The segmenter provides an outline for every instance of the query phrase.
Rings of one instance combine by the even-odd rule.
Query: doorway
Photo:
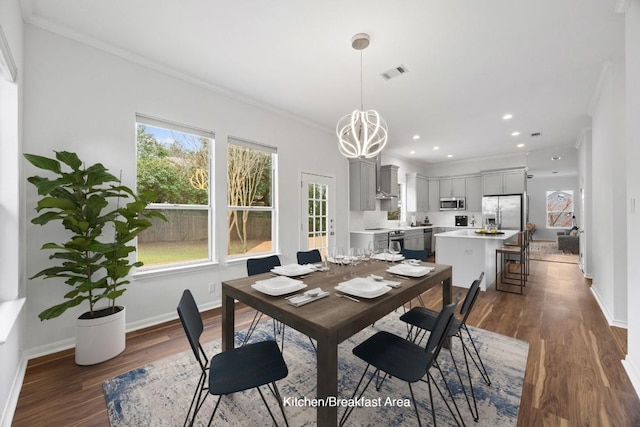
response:
[[[305,250],[318,249],[324,258],[326,258],[327,252],[335,237],[335,226],[334,222],[335,214],[335,179],[332,177],[303,172],[301,175],[301,216],[300,250]]]

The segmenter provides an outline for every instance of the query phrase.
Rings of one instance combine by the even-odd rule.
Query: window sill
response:
[[[217,261],[202,262],[204,263],[184,265],[157,268],[138,271],[132,275],[133,280],[144,280],[178,274],[182,274],[186,272],[192,272],[208,270],[219,265]]]
[[[25,297],[10,301],[0,302],[0,345],[4,344],[8,338],[13,326],[15,323],[23,307],[26,300]]]

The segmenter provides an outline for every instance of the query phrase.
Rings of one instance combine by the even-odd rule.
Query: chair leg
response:
[[[254,316],[254,317],[240,346],[242,346],[246,345],[251,336],[255,330],[258,324],[262,317],[263,313],[258,311],[257,310]]]
[[[343,426],[346,421],[353,411],[356,406],[348,406],[345,410],[341,417],[339,422],[339,426]],[[365,369],[350,399],[354,400],[357,392],[371,364],[368,364]],[[372,381],[374,377],[379,371],[377,368],[376,370],[371,376],[358,397],[358,399],[362,396]]]
[[[458,426],[465,426],[464,421],[461,414],[454,397],[444,375],[444,374],[437,362],[435,362],[434,365],[439,372],[445,387],[453,404],[458,415],[457,418],[452,409],[440,388],[435,381],[435,380],[430,372],[427,373],[433,382],[436,389],[446,405],[455,421]]]
[[[281,395],[277,386],[275,382],[273,382],[272,385],[273,388],[269,387],[270,390],[278,402],[279,405],[284,419],[285,421],[285,425],[288,427],[289,425],[284,410],[283,401]]]
[[[217,401],[211,416],[209,420],[208,426],[211,426],[212,421],[218,408],[222,395],[220,395]]]
[[[194,422],[196,416],[203,404],[209,393],[203,393],[209,389],[205,386],[207,377],[205,372],[202,372],[188,410],[183,427],[188,425],[192,426]],[[193,408],[193,415],[191,413]]]
[[[474,421],[478,421],[478,413],[474,391],[471,376],[469,372],[469,367],[467,361],[466,354],[464,354],[468,374],[469,384],[470,389],[472,398],[470,401],[468,394],[461,375],[456,362],[451,348],[448,348],[452,361],[453,365],[467,403],[471,414]],[[472,408],[471,401],[472,400],[474,405]],[[462,352],[464,353],[464,347]]]
[[[465,350],[467,351],[471,359],[480,373],[483,379],[488,386],[491,386],[491,381],[486,369],[479,354],[478,350],[472,337],[465,323],[460,326],[466,331],[468,338],[471,343],[473,348],[476,355],[475,359],[462,339],[462,334],[460,334],[461,341]],[[476,358],[478,359],[476,362]]]
[[[421,422],[420,420],[418,408],[411,385],[411,383],[408,383],[409,388],[414,407],[416,414],[418,422],[418,426],[421,427]],[[433,401],[431,397],[432,416],[433,414],[434,420],[434,426],[436,425],[435,422],[435,415],[433,407]],[[431,388],[429,383],[430,398],[431,396]]]

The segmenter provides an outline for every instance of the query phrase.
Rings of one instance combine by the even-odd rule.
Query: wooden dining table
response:
[[[308,290],[319,287],[324,291],[331,292],[328,296],[298,307],[289,304],[284,295],[280,296],[269,296],[250,287],[257,281],[267,279],[274,274],[267,273],[222,282],[222,351],[231,350],[235,345],[235,330],[234,309],[235,299],[293,328],[317,341],[317,399],[338,398],[338,344],[347,339],[399,307],[417,297],[432,287],[442,285],[443,289],[442,300],[443,306],[452,302],[452,267],[448,265],[422,263],[421,265],[433,267],[433,271],[423,277],[413,278],[399,278],[385,273],[391,264],[387,262],[373,260],[356,266],[346,267],[329,264],[330,271],[311,273],[303,278]],[[385,280],[401,281],[401,285],[380,296],[371,299],[356,297],[359,302],[337,296],[341,293],[333,288],[352,277],[366,277],[371,274],[383,276]],[[317,426],[336,426],[338,422],[337,417],[337,407],[333,405],[318,405],[317,410]]]

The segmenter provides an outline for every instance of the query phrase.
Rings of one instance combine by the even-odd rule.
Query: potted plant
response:
[[[86,167],[74,152],[55,152],[55,159],[31,154],[23,155],[32,165],[53,174],[53,178],[32,176],[27,179],[36,187],[40,197],[36,209],[39,215],[30,221],[34,224],[43,225],[59,221],[63,227],[71,233],[67,241],[60,243],[45,243],[41,249],[54,251],[49,257],[56,264],[35,274],[31,279],[40,277],[62,279],[72,289],[64,295],[64,301],[46,309],[38,315],[41,320],[53,319],[61,315],[68,309],[86,302],[89,309],[76,320],[76,363],[83,365],[95,364],[114,357],[122,352],[125,346],[125,308],[116,304],[116,299],[125,292],[129,274],[132,268],[141,266],[142,262],[131,262],[130,255],[137,249],[132,243],[137,235],[152,225],[150,218],[155,217],[167,220],[161,213],[146,209],[154,194],[147,192],[138,194],[122,184],[120,179],[113,175],[100,163]],[[108,302],[103,306],[97,306],[101,302]]]

